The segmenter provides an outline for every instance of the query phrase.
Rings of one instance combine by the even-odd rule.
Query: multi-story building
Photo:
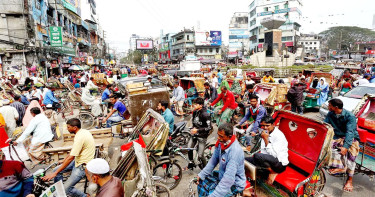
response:
[[[195,52],[195,46],[194,42],[195,38],[194,35],[195,35],[193,30],[187,29],[185,29],[172,36],[172,48],[171,46],[172,52],[171,57],[172,61],[181,61],[183,60],[185,56],[196,53]]]
[[[20,76],[27,76],[30,67],[38,67],[35,71],[43,74],[59,74],[73,64],[98,65],[105,63],[104,59],[105,45],[103,38],[103,32],[98,32],[98,26],[97,21],[86,21],[81,19],[81,3],[77,0],[73,4],[72,1],[44,0],[15,0],[11,1],[0,1],[0,57],[3,61],[2,73],[14,73]],[[96,5],[94,0],[90,0],[90,6]],[[92,50],[93,45],[101,50],[96,49]]]
[[[298,42],[298,45],[302,46],[304,48],[304,52],[306,55],[320,57],[321,55],[321,39],[318,35],[308,34],[302,34]]]
[[[278,29],[282,29],[282,38],[283,48],[288,48],[289,51],[294,51],[296,43],[300,35],[300,31],[299,30],[301,25],[302,15],[301,9],[303,5],[301,0],[252,0],[249,6],[249,21],[250,43],[250,50],[262,51],[264,40],[264,34],[265,28],[260,24],[261,20],[272,16],[285,18],[286,22]]]
[[[246,12],[236,12],[231,19],[229,26],[229,45],[227,57],[230,59],[241,58],[246,55],[250,48],[249,43],[248,19],[248,13]]]
[[[140,36],[136,34],[132,34],[129,40],[129,51],[135,51],[136,49],[136,41],[137,39],[141,39],[141,38]]]
[[[163,31],[161,31],[160,41],[159,48],[159,63],[171,63],[171,55],[172,39],[173,41],[172,36],[176,34],[174,33],[169,33],[163,34]]]

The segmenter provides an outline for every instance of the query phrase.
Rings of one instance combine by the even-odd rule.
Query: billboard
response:
[[[139,50],[152,50],[153,48],[153,41],[151,40],[145,40],[137,39],[136,42],[136,49]]]
[[[81,4],[80,0],[62,0],[63,6],[67,9],[71,11],[80,16],[81,14]]]
[[[200,46],[221,46],[222,42],[222,35],[221,31],[199,31],[195,32],[195,45]]]
[[[50,26],[50,45],[53,47],[59,47],[63,46],[62,31],[62,27],[56,26]]]

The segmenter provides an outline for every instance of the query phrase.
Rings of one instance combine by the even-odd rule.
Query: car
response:
[[[375,94],[375,83],[371,83],[367,84],[364,84],[356,87],[346,93],[342,96],[334,97],[341,100],[342,100],[344,104],[344,109],[348,110],[348,111],[352,112],[361,100],[364,95],[367,94]],[[328,108],[328,101],[327,101],[320,107],[319,111],[322,117],[325,118],[329,111]]]

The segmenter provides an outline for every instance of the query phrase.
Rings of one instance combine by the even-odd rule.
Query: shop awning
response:
[[[74,65],[70,67],[69,66],[69,70],[77,71],[81,71],[85,69],[84,68],[78,65]]]
[[[294,42],[285,42],[285,46],[287,47],[291,47],[294,46]]]

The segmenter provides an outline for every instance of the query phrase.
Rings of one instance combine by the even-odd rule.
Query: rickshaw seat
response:
[[[289,150],[288,153],[288,159],[290,164],[287,166],[285,171],[277,175],[277,176],[275,180],[286,188],[291,192],[295,192],[294,191],[298,184],[307,178],[308,176],[312,174],[315,168],[316,163],[307,158],[298,154],[293,151]]]
[[[375,134],[371,133],[370,132],[366,130],[361,128],[357,128],[357,129],[360,139],[361,142],[365,143],[369,142],[375,144]]]

